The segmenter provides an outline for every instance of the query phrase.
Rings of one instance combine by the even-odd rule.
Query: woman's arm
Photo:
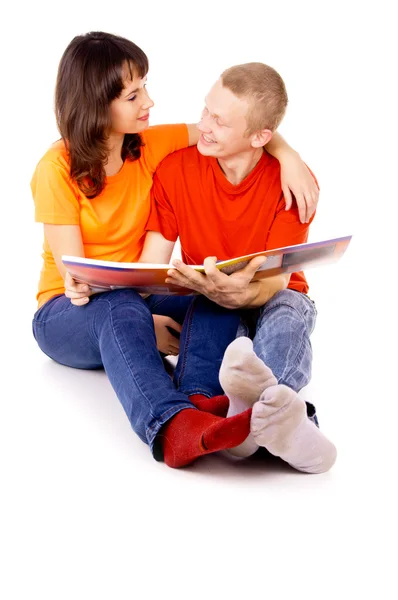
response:
[[[308,223],[312,215],[315,211],[319,198],[319,188],[314,178],[305,164],[301,159],[299,155],[284,139],[280,134],[276,132],[266,146],[266,150],[276,158],[277,158],[281,166],[281,184],[286,203],[286,210],[291,209],[294,194],[298,208],[301,223]]]
[[[189,146],[196,145],[199,139],[200,134],[196,124],[187,124],[189,139],[188,144]]]
[[[66,269],[62,262],[62,255],[66,255],[84,257],[84,249],[79,225],[58,225],[48,224],[44,223],[44,235],[47,240],[59,272],[64,280],[65,279]]]
[[[70,276],[62,262],[62,255],[66,255],[82,257],[85,256],[80,227],[77,225],[55,225],[44,223],[44,233],[49,245],[59,272],[64,280],[65,290],[66,297],[70,298],[72,304],[79,306],[86,304],[90,296],[93,292],[87,284],[78,283]]]
[[[148,231],[146,235],[143,249],[138,262],[165,264],[169,264],[175,244],[176,243],[166,239],[160,232],[154,231]]]

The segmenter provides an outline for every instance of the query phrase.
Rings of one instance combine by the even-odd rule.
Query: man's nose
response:
[[[202,132],[207,133],[211,132],[211,129],[209,116],[205,115],[202,115],[200,120],[197,125],[198,129]]]

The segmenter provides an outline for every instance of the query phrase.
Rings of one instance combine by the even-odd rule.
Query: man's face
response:
[[[247,126],[246,116],[249,110],[249,103],[246,99],[236,97],[229,89],[222,86],[221,80],[218,80],[213,86],[205,99],[205,105],[198,127],[201,134],[197,145],[199,152],[203,155],[219,158],[230,158],[251,149],[251,137],[244,136]]]

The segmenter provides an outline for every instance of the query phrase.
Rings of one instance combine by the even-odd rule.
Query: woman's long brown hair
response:
[[[80,190],[89,198],[97,197],[104,188],[106,178],[104,167],[108,154],[107,139],[111,126],[109,104],[119,96],[124,88],[123,76],[126,66],[130,69],[131,80],[134,75],[142,78],[148,73],[148,59],[144,52],[132,42],[124,38],[103,32],[92,32],[74,38],[66,49],[59,64],[55,95],[55,110],[58,128],[69,154],[71,179],[75,180]],[[121,158],[135,160],[140,157],[143,142],[139,134],[125,134]]]

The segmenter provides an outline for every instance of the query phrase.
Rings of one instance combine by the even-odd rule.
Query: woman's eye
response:
[[[134,101],[136,99],[136,95],[134,95],[134,96],[128,99],[128,101]]]

